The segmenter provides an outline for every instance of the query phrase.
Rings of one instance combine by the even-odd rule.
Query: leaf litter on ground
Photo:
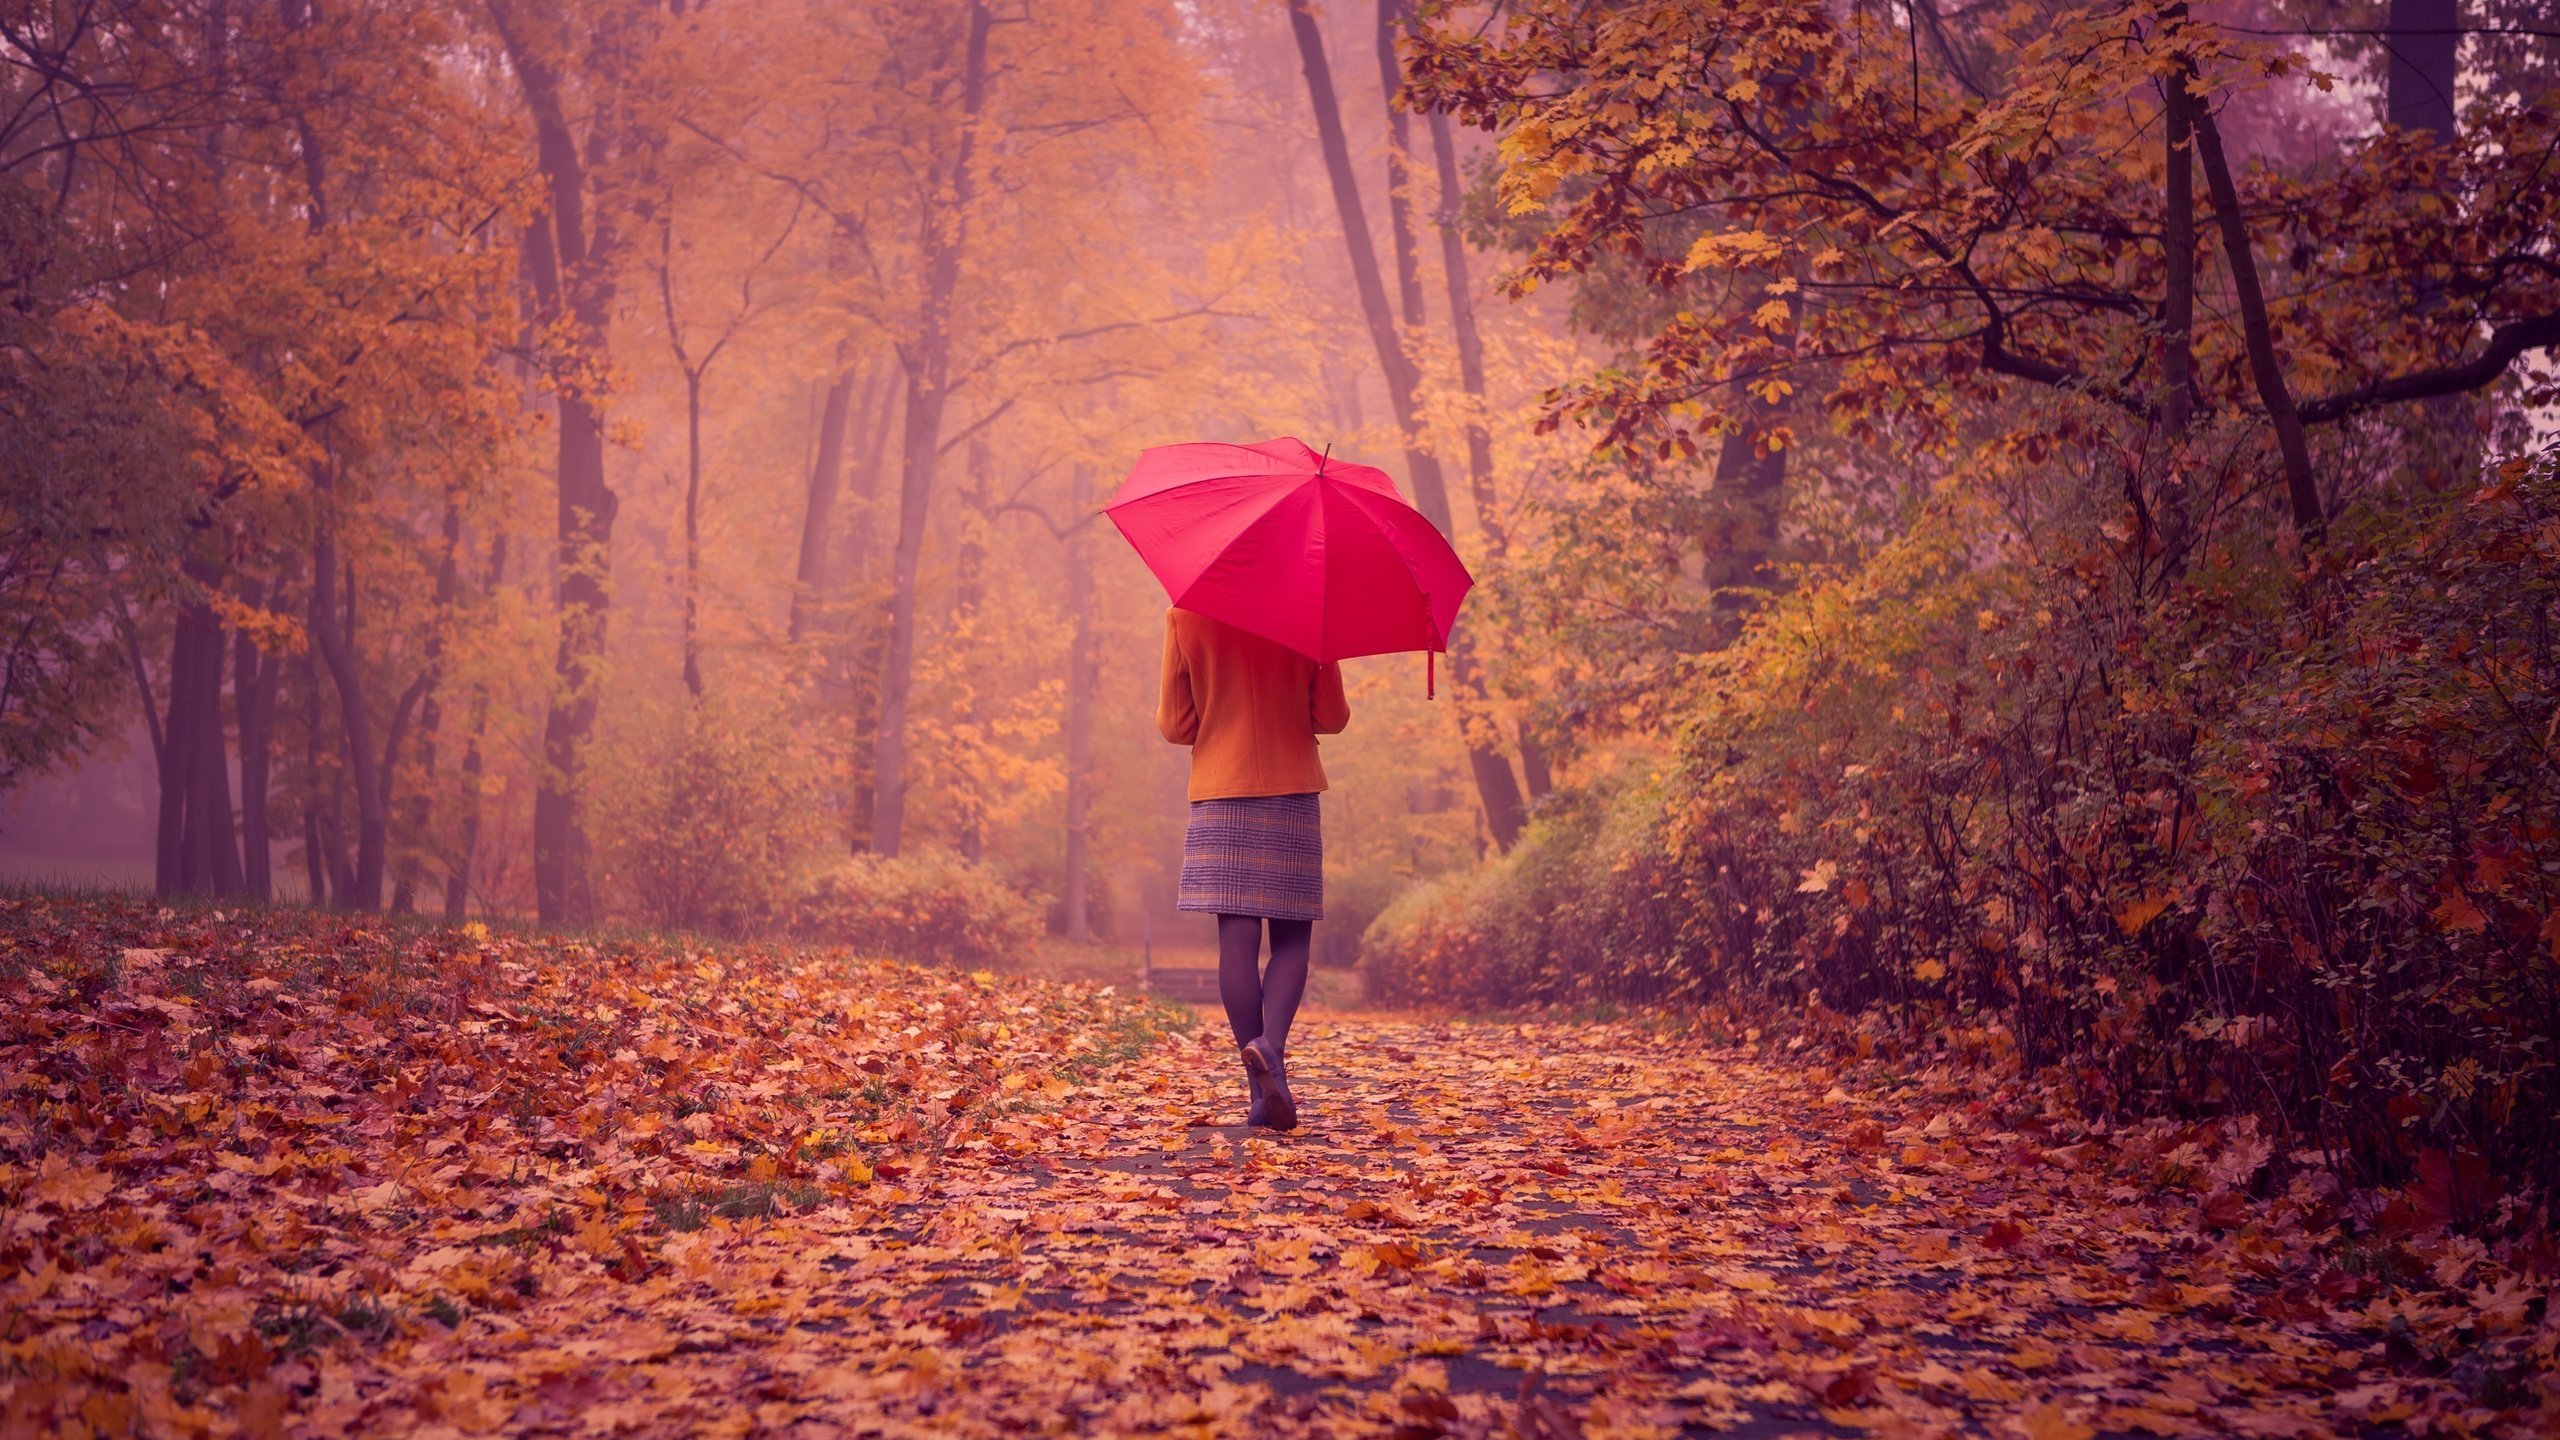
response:
[[[53,1435],[1178,1434],[1665,1437],[1687,1433],[2019,1437],[2555,1433],[2560,1346],[2548,1241],[2463,1234],[2425,1173],[2378,1223],[2242,1124],[2083,1125],[2018,1077],[1954,1063],[1846,1064],[1620,1023],[1455,1023],[1404,1016],[1311,1015],[1292,1043],[1306,1126],[1285,1137],[1236,1126],[1243,1084],[1222,1028],[1119,989],[863,962],[822,950],[674,941],[551,939],[288,912],[161,909],[140,901],[27,897],[0,903],[0,1433]]]

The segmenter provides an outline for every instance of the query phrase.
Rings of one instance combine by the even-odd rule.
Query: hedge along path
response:
[[[7,914],[2,1424],[25,1433],[1573,1435],[1998,1434],[2061,1440],[2105,1433],[2307,1435],[2413,1428],[2530,1433],[2555,1334],[2537,1284],[2441,1232],[2402,1247],[2425,1280],[2396,1286],[2315,1263],[2332,1211],[2310,1176],[2277,1187],[2254,1133],[2168,1127],[2086,1136],[1991,1070],[1870,1064],[1840,1075],[1800,1054],[1693,1044],[1633,1025],[1446,1025],[1393,1016],[1312,1016],[1295,1046],[1307,1128],[1282,1138],[1231,1127],[1242,1084],[1217,1024],[1168,1031],[1166,1012],[1129,996],[747,948],[726,954],[357,929],[323,917],[157,918],[133,908],[49,905]]]

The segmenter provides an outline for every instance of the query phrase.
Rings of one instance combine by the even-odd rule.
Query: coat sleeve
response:
[[[1319,735],[1343,733],[1349,723],[1350,712],[1339,662],[1330,662],[1317,665],[1315,669],[1312,687],[1311,721],[1313,730]]]
[[[1178,642],[1173,616],[1168,612],[1161,673],[1158,724],[1163,738],[1170,743],[1188,745],[1195,741],[1199,729],[1199,716],[1186,662]]]

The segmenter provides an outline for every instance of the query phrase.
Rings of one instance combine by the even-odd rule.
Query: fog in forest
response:
[[[2157,525],[2173,550],[2307,533],[2378,485],[2430,482],[2357,417],[2400,394],[2356,368],[2425,372],[2535,309],[2530,178],[2466,257],[2339,258],[2416,238],[2316,217],[2386,191],[2395,135],[2469,146],[2456,206],[2488,202],[2534,142],[2551,51],[2525,19],[2483,12],[2466,38],[2381,7],[2212,6],[2192,32],[2226,165],[2253,191],[2313,196],[2266,245],[2276,329],[2312,416],[2310,440],[2229,417],[2265,409],[2239,276],[2217,257],[2212,176],[2161,189],[2163,101],[2149,13],[2067,11],[2116,37],[2118,70],[2017,50],[2045,22],[1840,4],[1833,51],[1778,37],[1711,93],[1674,8],[1626,7],[1611,43],[1666,46],[1643,78],[1556,15],[1271,0],[580,5],[64,4],[19,7],[0,35],[10,105],[0,131],[13,285],[11,506],[30,534],[1,844],[16,876],[441,914],[751,932],[790,927],[815,892],[893,860],[919,892],[1036,909],[1054,936],[1198,944],[1172,905],[1187,759],[1152,724],[1165,595],[1098,511],[1145,446],[1291,436],[1388,469],[1479,579],[1435,690],[1419,654],[1351,660],[1352,728],[1324,745],[1333,959],[1402,893],[1510,850],[1536,816],[1599,815],[1623,793],[1704,783],[1684,728],[1691,696],[1755,693],[1736,648],[1777,593],[1813,597],[1900,552],[1959,491],[2007,513],[1964,545],[1984,565],[2053,555],[2057,530]],[[1928,155],[2017,190],[2003,216],[1962,220],[1988,277],[1898,245],[1884,215],[1920,216],[1827,176],[1829,137],[1880,126],[1876,184],[1917,187]],[[2514,453],[2543,403],[2533,330],[2459,385],[2468,453]],[[2071,474],[2155,441],[2101,430],[2128,415],[2205,425],[2175,484],[2218,466],[2214,498]],[[1718,137],[1665,148],[1679,97],[1766,107],[1761,176],[1714,194]],[[2174,405],[2114,403],[2156,381],[2141,352],[2159,284],[2182,285],[2196,334]],[[2045,95],[2078,117],[2037,140],[2025,121],[1958,140]],[[2168,204],[2198,247],[2182,280],[2154,252]],[[2322,274],[2376,275],[2408,258],[2407,283],[2339,299]]]

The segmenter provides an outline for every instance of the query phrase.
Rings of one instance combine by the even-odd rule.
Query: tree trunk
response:
[[[274,712],[282,665],[279,657],[264,654],[246,630],[235,633],[234,670],[234,711],[239,740],[241,783],[240,805],[244,895],[264,905],[274,899],[270,838],[270,803]],[[248,598],[253,606],[265,603],[264,588],[253,588]]]
[[[1408,19],[1409,0],[1377,0],[1375,39],[1387,125],[1388,207],[1402,321],[1407,330],[1419,336],[1425,321],[1423,293],[1412,214],[1409,133],[1409,116],[1396,102],[1401,90],[1401,67],[1396,51],[1396,31]]]
[[[432,802],[441,718],[440,687],[442,662],[449,639],[460,588],[459,566],[463,515],[458,494],[447,493],[440,529],[442,545],[435,594],[435,611],[425,643],[418,726],[420,758],[419,783],[406,811],[403,856],[396,861],[391,911],[397,914],[413,913],[421,860],[433,814]],[[387,780],[393,776],[397,738],[386,747],[384,767]]]
[[[879,494],[889,436],[893,433],[892,412],[902,393],[894,366],[882,365],[863,396],[857,435],[865,436],[865,449],[861,463],[854,468],[851,480],[844,577],[856,584],[869,580],[876,537]]]
[[[2191,502],[2176,459],[2192,428],[2195,391],[2193,347],[2196,237],[2193,186],[2194,115],[2197,103],[2186,87],[2188,68],[2183,62],[2163,81],[2165,146],[2164,218],[2164,286],[2161,329],[2162,414],[2171,454],[2156,490],[2160,498],[2158,527],[2170,575],[2181,569],[2192,526]],[[2182,6],[2170,14],[2183,20]]]
[[[2194,117],[2196,138],[2241,313],[2243,332],[2254,380],[2276,434],[2284,467],[2293,524],[2305,544],[2317,543],[2325,528],[2325,516],[2300,416],[2286,386],[2275,348],[2246,222],[2211,113],[2198,106]]]
[[[539,168],[548,187],[548,205],[527,232],[526,260],[542,315],[566,320],[572,361],[552,377],[556,396],[556,601],[559,629],[534,815],[534,865],[538,919],[545,924],[589,924],[595,915],[580,797],[582,762],[596,719],[609,609],[610,541],[619,503],[606,474],[603,409],[589,393],[582,360],[605,355],[619,235],[587,217],[587,161],[566,117],[557,71],[524,39],[513,4],[492,2],[489,7],[534,124]],[[589,149],[601,157],[607,147],[592,135]]]
[[[2439,142],[2449,144],[2456,138],[2456,73],[2460,38],[2458,0],[2389,0],[2384,38],[2387,57],[2386,122],[2404,131],[2430,131]]]
[[[843,462],[849,410],[856,385],[856,371],[844,365],[840,347],[838,375],[827,386],[807,488],[795,581],[787,630],[789,642],[799,644],[809,633],[812,614],[822,609],[831,590],[832,531],[844,467]]]
[[[329,906],[331,895],[320,808],[324,746],[319,682],[316,661],[307,646],[301,662],[306,781],[301,815],[308,904],[316,908]]]
[[[482,752],[491,703],[489,689],[485,681],[474,684],[471,717],[460,767],[463,810],[459,844],[445,884],[444,915],[448,922],[459,922],[465,913],[481,826],[483,757]],[[493,594],[503,584],[508,557],[508,537],[502,529],[492,537],[487,591]]]
[[[1440,232],[1444,274],[1462,387],[1470,398],[1471,410],[1466,423],[1470,494],[1490,557],[1499,565],[1508,554],[1508,525],[1498,495],[1489,433],[1482,419],[1487,390],[1481,333],[1476,319],[1466,246],[1459,224],[1462,201],[1454,141],[1446,114],[1433,110],[1428,119],[1438,183]],[[1552,776],[1545,749],[1525,723],[1518,735],[1521,772],[1529,801],[1541,800],[1552,791]]]
[[[2460,38],[2459,0],[2389,0],[2384,41],[2388,59],[2385,112],[2387,123],[2406,132],[2430,134],[2439,146],[2452,146],[2458,138],[2457,67]],[[2430,398],[2422,407],[2423,422],[2408,427],[2411,453],[2442,464],[2428,464],[2428,482],[2441,485],[2477,466],[2482,438],[2476,420],[2477,398],[2463,393]],[[2427,274],[2417,281],[2415,303],[2422,314],[2440,313],[2446,299],[2442,280]],[[2438,171],[2439,186],[2449,177]]]
[[[907,711],[913,664],[918,572],[945,399],[940,390],[911,377],[907,386],[905,440],[901,482],[899,531],[892,556],[890,614],[879,680],[879,698],[872,759],[872,806],[871,849],[886,857],[897,856],[903,836],[906,789],[905,769]]]
[[[197,661],[197,640],[193,625],[182,610],[172,635],[167,706],[156,751],[159,797],[155,842],[155,893],[165,896],[181,893],[187,888],[186,828],[192,769],[197,753],[192,734],[194,714],[190,701]]]
[[[1438,182],[1439,207],[1438,224],[1448,300],[1462,387],[1474,404],[1466,425],[1471,495],[1490,555],[1498,561],[1507,556],[1508,530],[1497,496],[1489,433],[1481,418],[1486,389],[1481,333],[1475,315],[1466,244],[1460,230],[1461,192],[1453,138],[1446,114],[1434,110],[1428,118]]]
[[[1381,369],[1385,375],[1418,508],[1447,534],[1451,530],[1445,483],[1437,461],[1423,446],[1415,404],[1420,376],[1401,342],[1370,236],[1320,29],[1307,0],[1289,0],[1290,18],[1362,309]]]
[[[691,699],[698,702],[703,695],[699,629],[701,549],[699,517],[702,474],[701,445],[701,371],[696,369],[685,372],[688,446],[684,517],[685,572],[682,617],[682,677]]]
[[[341,578],[334,540],[334,521],[324,516],[316,522],[313,550],[314,576],[309,616],[312,640],[339,696],[339,719],[357,811],[357,843],[351,890],[342,886],[337,901],[341,909],[368,910],[380,908],[386,864],[388,824],[384,781],[373,745],[372,719],[363,694],[360,659],[355,647],[356,588],[351,568],[344,577],[348,592],[342,616],[335,593]],[[330,504],[330,480],[316,482],[319,505]]]
[[[880,683],[880,703],[873,755],[871,848],[887,858],[899,855],[905,821],[907,714],[913,665],[918,571],[948,389],[952,310],[975,190],[974,152],[987,89],[989,36],[993,18],[984,0],[969,4],[962,70],[961,132],[953,161],[933,188],[921,220],[925,291],[914,344],[907,351],[907,381],[898,538],[893,557],[889,634]]]
[[[967,644],[970,653],[978,652],[976,623],[983,599],[987,532],[992,520],[992,453],[982,430],[969,439],[966,450],[969,485],[966,511],[962,518],[955,577],[951,644]],[[985,841],[984,795],[972,796],[973,808],[955,817],[959,825],[958,848],[963,857],[974,862],[983,856]],[[965,726],[980,721],[979,685],[974,677],[965,682],[958,717]]]
[[[1422,444],[1415,397],[1420,378],[1399,337],[1369,233],[1320,30],[1307,0],[1289,0],[1290,19],[1362,308],[1394,408],[1417,508],[1446,535],[1455,536],[1450,505],[1439,463]],[[1490,745],[1490,722],[1471,722],[1471,713],[1483,710],[1486,690],[1473,654],[1470,632],[1460,631],[1450,639],[1453,706],[1466,748],[1479,799],[1497,844],[1507,849],[1518,835],[1526,810],[1508,759]]]
[[[1088,537],[1093,500],[1091,471],[1080,463],[1072,470],[1070,527],[1066,535],[1066,599],[1073,626],[1067,682],[1065,805],[1065,867],[1062,887],[1066,938],[1077,945],[1090,941],[1088,888],[1090,861],[1093,716],[1099,668],[1094,629],[1094,575]]]

